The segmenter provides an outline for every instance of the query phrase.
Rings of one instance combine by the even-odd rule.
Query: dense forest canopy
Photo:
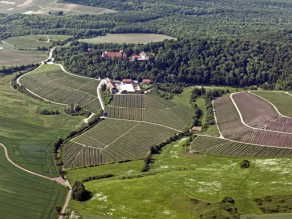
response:
[[[282,80],[286,83],[291,80],[290,70],[292,67],[292,47],[289,43],[261,41],[246,41],[226,39],[213,39],[186,39],[170,40],[142,45],[126,44],[99,44],[91,45],[86,43],[75,41],[67,48],[61,48],[55,51],[56,60],[63,61],[67,69],[75,73],[92,77],[108,77],[116,79],[130,78],[141,80],[144,78],[150,78],[154,81],[172,83],[209,83],[219,85],[245,86],[256,85],[263,85],[266,81],[269,85],[276,86],[277,83],[283,85]],[[141,63],[137,62],[122,61],[115,59],[102,60],[101,55],[105,49],[108,51],[118,51],[123,48],[128,56],[144,51],[150,55],[150,61]],[[89,48],[93,48],[93,52],[87,52]]]

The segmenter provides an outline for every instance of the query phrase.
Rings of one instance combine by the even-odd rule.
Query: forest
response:
[[[291,79],[290,70],[292,67],[292,45],[283,42],[255,41],[246,41],[227,39],[184,39],[175,40],[165,40],[161,42],[137,45],[131,44],[96,44],[92,45],[82,42],[75,41],[71,43],[69,47],[57,49],[55,52],[56,61],[63,61],[66,68],[70,71],[77,74],[99,78],[109,77],[115,79],[132,78],[140,81],[145,78],[149,78],[153,81],[162,83],[187,84],[195,83],[208,84],[238,86],[248,86],[255,85],[260,86],[264,84],[270,88],[275,87],[279,89],[290,89]],[[137,62],[121,61],[115,58],[104,60],[101,57],[102,51],[118,51],[124,49],[128,56],[135,54],[139,54],[142,50],[151,56],[149,62]],[[87,52],[88,48],[92,48],[93,52]]]

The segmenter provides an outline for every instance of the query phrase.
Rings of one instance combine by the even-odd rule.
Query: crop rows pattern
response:
[[[92,112],[97,113],[100,108],[100,104],[98,100],[96,90],[99,82],[95,80],[83,78],[67,74],[61,71],[51,71],[46,73],[40,73],[30,74],[26,75],[20,79],[20,83],[33,92],[42,97],[53,102],[57,102],[67,104],[79,104],[83,108],[87,110]]]
[[[266,127],[266,130],[270,130],[284,132],[292,133],[292,119],[283,117],[282,117],[276,121],[273,123],[272,123]]]
[[[232,97],[234,100],[242,115],[244,121],[247,125],[258,128],[262,128],[271,123],[277,120],[278,113],[276,111],[273,106],[266,101],[254,95],[247,92],[241,92],[233,95]]]
[[[292,150],[287,148],[268,147],[243,143],[231,141],[223,139],[207,137],[202,136],[198,136],[192,143],[191,148],[197,151],[214,154],[227,155],[232,156],[255,157],[283,157],[292,156]]]
[[[78,136],[72,140],[74,142],[85,145],[99,148],[103,148],[121,136],[136,125],[137,125],[137,122],[127,121],[124,120],[106,119],[84,133]]]
[[[286,147],[292,147],[292,134],[279,133],[275,132],[271,132],[263,130],[252,130],[240,138],[240,141],[254,144],[267,145],[271,146]]]
[[[63,157],[64,167],[67,168],[72,162],[75,158],[79,152],[83,147],[82,145],[74,143],[74,142],[69,141],[64,147],[64,152]]]
[[[166,100],[163,98],[158,97],[150,94],[151,95],[145,95],[144,99],[145,103],[145,108],[167,108],[175,106],[176,104],[170,101]]]
[[[192,109],[190,107],[183,105],[178,105],[169,109],[171,110],[171,111],[182,120],[186,123],[184,124],[190,125],[190,124],[192,120]]]
[[[185,122],[181,119],[169,109],[147,109],[146,107],[145,112],[145,121],[148,122],[159,124],[176,129],[181,131],[185,129],[187,127],[187,123]]]
[[[101,154],[99,149],[98,148],[88,147],[84,146],[77,155],[75,159],[70,166],[72,168],[84,166],[96,165],[109,162],[109,159]]]
[[[129,120],[134,120],[143,121],[144,113],[144,109],[140,108],[122,108],[112,107],[108,106],[107,109],[107,117],[112,118],[124,119]]]
[[[114,95],[113,97],[112,106],[121,107],[139,108],[144,108],[144,95],[139,95],[133,94],[125,95],[121,94],[123,95]]]
[[[233,103],[230,98],[230,96],[225,96],[223,97],[217,98],[214,102],[215,113],[216,115],[218,124],[222,134],[225,138],[231,139],[235,139],[242,136],[243,134],[247,133],[250,129],[242,124],[238,113]]]
[[[292,117],[292,96],[284,92],[265,91],[251,91],[255,94],[264,98],[270,102],[275,105],[281,114],[290,117]]]
[[[146,154],[150,147],[155,145],[167,139],[171,136],[175,134],[176,132],[170,129],[162,127],[141,122],[122,136],[114,141],[109,146],[102,150],[103,155],[104,154],[112,160],[120,160],[137,159],[142,158]]]

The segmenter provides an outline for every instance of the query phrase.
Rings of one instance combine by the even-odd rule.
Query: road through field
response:
[[[61,177],[53,178],[47,177],[37,173],[33,172],[22,167],[13,162],[10,158],[8,154],[8,152],[6,146],[4,144],[0,143],[4,150],[6,159],[13,165],[18,168],[24,171],[34,175],[54,181],[59,183],[67,187],[69,187],[69,191],[61,213],[62,213],[59,218],[60,219],[62,219],[62,214],[64,214],[67,207],[69,203],[71,196],[72,189],[68,181],[66,183]]]

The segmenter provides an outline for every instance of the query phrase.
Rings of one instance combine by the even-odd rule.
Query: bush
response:
[[[73,184],[72,191],[72,198],[77,201],[85,201],[90,198],[90,194],[87,190],[86,192],[84,185],[81,182],[77,181]]]
[[[250,164],[248,160],[245,160],[240,163],[240,167],[244,169],[247,168],[249,168]]]

